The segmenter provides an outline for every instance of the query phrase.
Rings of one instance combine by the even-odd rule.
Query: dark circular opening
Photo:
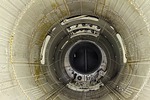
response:
[[[73,46],[73,47],[70,52],[69,56],[69,60],[72,68],[76,71],[83,74],[87,74],[91,73],[95,71],[99,68],[102,58],[102,55],[100,49],[93,43],[86,41],[82,42],[80,42]]]

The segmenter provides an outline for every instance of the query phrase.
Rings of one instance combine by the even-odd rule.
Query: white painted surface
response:
[[[87,0],[86,3],[89,10],[76,4],[83,4],[86,2],[84,1],[77,0],[75,3],[74,0],[56,0],[58,4],[53,0],[1,0],[0,3],[0,100],[35,100],[55,90],[57,88],[53,86],[55,85],[50,85],[44,80],[42,72],[40,75],[41,81],[41,85],[38,86],[36,82],[36,77],[33,68],[39,64],[33,64],[38,62],[40,51],[40,41],[41,35],[49,30],[41,28],[43,24],[46,28],[48,22],[55,23],[60,18],[58,15],[62,16],[59,7],[55,7],[55,5],[59,6],[62,5],[61,9],[68,14],[67,15],[79,12],[79,13],[83,13],[82,11],[91,11],[91,13],[96,13],[97,15],[109,18],[113,23],[115,27],[120,33],[124,42],[127,47],[128,55],[127,57],[131,59],[131,65],[125,68],[127,72],[121,74],[126,77],[131,70],[129,70],[132,66],[133,70],[132,71],[137,73],[130,73],[129,76],[132,76],[132,79],[129,86],[128,86],[123,94],[126,98],[129,97],[133,97],[132,93],[137,93],[133,99],[142,100],[149,100],[150,96],[150,82],[149,80],[150,64],[149,60],[150,56],[150,40],[149,36],[150,30],[150,17],[149,8],[150,0],[91,0]],[[112,93],[104,99],[109,100],[116,97]],[[117,84],[123,88],[125,87],[126,81],[123,81],[122,84]],[[67,97],[60,98],[63,96],[60,93],[59,100]],[[59,14],[54,13],[54,9]],[[69,3],[73,1],[73,4]]]

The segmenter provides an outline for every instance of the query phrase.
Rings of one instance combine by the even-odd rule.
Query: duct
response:
[[[150,25],[149,8],[150,0],[12,0],[1,0],[0,3],[0,99],[3,100],[27,100],[25,99],[34,100],[68,100],[72,99],[81,100],[79,99],[86,100],[90,99],[97,100],[149,100],[150,86],[150,82],[149,78],[150,74],[150,49]],[[47,43],[54,48],[57,47],[56,42],[64,38],[65,38],[67,31],[65,31],[66,26],[70,24],[67,24],[73,21],[67,19],[73,16],[77,16],[79,15],[89,15],[95,17],[94,20],[90,18],[88,22],[97,25],[97,18],[101,19],[109,24],[118,35],[122,38],[123,44],[121,48],[125,48],[126,53],[126,57],[127,61],[124,67],[121,68],[118,74],[114,79],[107,82],[103,87],[96,91],[84,92],[77,92],[70,89],[65,86],[63,82],[56,75],[55,69],[51,69],[58,63],[56,62],[52,62],[54,57],[50,55],[49,67],[41,68],[41,50],[43,42],[48,33],[53,33],[50,39],[52,42]],[[102,29],[107,29],[105,23],[102,27]],[[75,25],[80,20],[73,20]],[[66,19],[67,23],[60,23]],[[89,17],[80,19],[84,20],[89,19]],[[62,74],[63,78],[67,78],[68,77]],[[47,53],[47,48],[46,50],[42,49]],[[91,20],[96,22],[90,22]],[[55,29],[56,25],[58,27]],[[47,58],[44,60],[47,61]]]

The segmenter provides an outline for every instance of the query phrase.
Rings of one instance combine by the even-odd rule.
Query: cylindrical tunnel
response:
[[[149,100],[150,96],[150,40],[150,0],[1,0],[0,3],[0,100]],[[46,48],[42,46],[46,44]]]

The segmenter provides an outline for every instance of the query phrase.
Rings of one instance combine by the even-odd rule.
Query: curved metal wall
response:
[[[149,79],[150,73],[150,34],[150,10],[149,12],[150,4],[150,0],[12,0],[1,0],[0,3],[0,100],[8,100],[12,99],[17,100],[24,100],[29,99],[34,100],[38,99],[40,100],[44,99],[65,100],[70,99],[66,96],[61,94],[60,90],[63,89],[60,82],[56,80],[52,73],[47,74],[52,77],[48,83],[45,78],[45,77],[40,68],[40,52],[43,41],[49,29],[63,19],[72,15],[88,14],[92,15],[101,16],[114,27],[123,39],[125,44],[128,55],[127,56],[128,61],[126,67],[122,70],[118,79],[116,90],[111,89],[106,87],[110,93],[102,97],[96,99],[105,100],[116,100],[120,99],[131,100],[149,100],[150,96],[150,83]],[[75,93],[74,96],[77,97]],[[70,91],[66,89],[66,91]]]

